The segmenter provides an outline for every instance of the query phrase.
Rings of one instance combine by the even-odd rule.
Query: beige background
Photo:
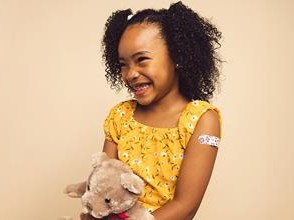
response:
[[[90,155],[101,148],[103,139],[102,123],[110,107],[128,97],[124,94],[117,94],[109,89],[105,81],[99,42],[102,36],[104,22],[113,10],[129,7],[136,9],[147,7],[168,7],[170,1],[144,1],[52,0],[0,0],[0,156],[1,194],[0,219],[16,220],[20,219],[41,220],[51,220],[66,215],[77,217],[80,210],[80,201],[68,198],[61,192],[66,184],[84,179],[90,171]],[[246,1],[226,0],[183,1],[204,16],[212,18],[224,35],[222,55],[226,62],[223,68],[223,79],[221,92],[213,102],[222,109],[224,122],[224,135],[212,179],[203,202],[195,219],[200,220],[294,220],[293,207],[294,201],[293,150],[293,88],[293,52],[294,26],[293,3],[289,0],[250,0]]]

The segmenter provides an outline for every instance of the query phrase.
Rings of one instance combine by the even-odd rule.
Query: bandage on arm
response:
[[[198,142],[201,144],[209,145],[214,147],[218,148],[220,142],[220,138],[215,136],[209,135],[207,135],[203,134],[205,135],[200,135],[198,138]]]

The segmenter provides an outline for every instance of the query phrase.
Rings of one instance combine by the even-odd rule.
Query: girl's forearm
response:
[[[181,202],[176,200],[172,200],[160,208],[153,212],[153,214],[156,220],[192,220],[198,209],[199,205],[196,206],[198,207],[190,208],[188,206]]]

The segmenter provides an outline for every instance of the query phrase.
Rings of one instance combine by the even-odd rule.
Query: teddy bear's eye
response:
[[[105,203],[110,203],[111,201],[111,199],[107,198],[105,199]]]
[[[90,185],[88,183],[87,188],[87,190],[90,191]]]

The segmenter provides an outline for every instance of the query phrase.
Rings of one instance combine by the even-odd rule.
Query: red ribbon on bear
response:
[[[125,214],[127,213],[122,212],[124,213],[112,214],[109,216],[109,220],[114,220],[118,219],[123,220],[128,218],[129,217]]]

